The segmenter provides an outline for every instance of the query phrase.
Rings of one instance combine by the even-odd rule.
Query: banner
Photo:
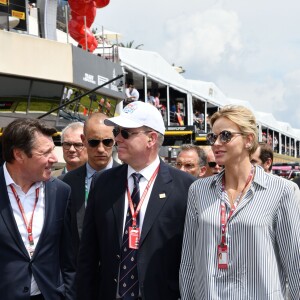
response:
[[[83,87],[87,89],[93,89],[98,86],[103,84],[108,81],[117,76],[123,74],[122,68],[120,64],[114,63],[106,59],[90,53],[79,48],[72,46],[73,58],[73,76],[74,80],[73,84],[79,86]],[[124,82],[124,79],[120,79],[114,82],[113,82],[98,90],[98,92],[110,97],[120,99],[124,99],[125,95],[122,88],[119,89],[122,85],[121,81]]]

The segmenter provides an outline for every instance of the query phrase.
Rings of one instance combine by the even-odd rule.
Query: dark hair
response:
[[[33,156],[31,152],[32,151],[35,140],[34,132],[38,132],[47,136],[51,136],[58,131],[54,128],[49,126],[36,119],[31,119],[19,118],[10,123],[4,130],[2,138],[3,156],[4,160],[9,163],[15,160],[14,156],[13,151],[16,148],[23,150],[25,154],[29,157]]]
[[[196,152],[198,156],[199,160],[199,167],[206,166],[207,162],[207,155],[203,148],[200,147],[192,144],[183,144],[182,146],[181,144],[180,150],[178,154],[178,155],[183,151],[188,151],[192,150]]]
[[[269,159],[271,159],[271,164],[269,168],[269,172],[270,171],[272,170],[273,160],[273,151],[271,146],[265,143],[259,143],[260,151],[260,155],[259,157],[262,162],[263,163],[264,163]]]

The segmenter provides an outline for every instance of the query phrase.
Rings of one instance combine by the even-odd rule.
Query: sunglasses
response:
[[[208,162],[208,166],[211,168],[215,168],[217,165],[217,163],[215,162]]]
[[[181,169],[183,166],[185,170],[190,170],[194,168],[195,166],[194,164],[190,164],[190,163],[185,164],[179,162],[175,163],[175,167],[179,169]]]
[[[97,139],[92,139],[88,140],[88,142],[89,146],[93,148],[98,147],[101,142],[104,146],[109,148],[113,146],[114,144],[114,139],[110,139],[108,138],[106,139],[101,139],[103,140]]]
[[[117,127],[116,126],[113,130],[113,134],[115,138],[116,136],[117,138],[118,134],[122,134],[120,135],[125,139],[130,139],[128,138],[132,135],[135,135],[141,133],[148,133],[152,131],[144,131],[130,132],[124,129],[121,129]]]
[[[225,144],[230,142],[232,139],[234,135],[243,135],[243,133],[239,132],[233,132],[226,130],[224,130],[217,134],[212,133],[212,132],[207,134],[206,139],[208,144],[210,145],[214,145],[218,138],[219,136],[220,138],[220,142]]]
[[[84,144],[82,143],[75,143],[63,142],[62,145],[63,149],[67,150],[71,150],[69,149],[73,146],[75,149],[75,150],[79,151],[83,150],[84,146]]]

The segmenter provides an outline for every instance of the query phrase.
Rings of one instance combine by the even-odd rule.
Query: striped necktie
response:
[[[124,228],[123,241],[121,249],[121,258],[119,280],[119,294],[121,298],[125,300],[134,299],[138,298],[139,290],[138,274],[137,265],[137,250],[129,248],[129,228],[132,224],[132,218],[129,205],[128,207],[125,226]],[[137,173],[133,173],[132,175],[134,182],[134,188],[131,197],[133,204],[135,210],[140,200],[140,193],[139,182],[142,176],[142,175]],[[139,224],[139,220],[137,216],[137,227]]]

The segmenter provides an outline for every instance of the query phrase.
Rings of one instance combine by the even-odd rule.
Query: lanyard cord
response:
[[[159,170],[159,166],[158,166],[151,177],[144,191],[137,207],[135,211],[134,209],[133,202],[129,191],[128,184],[127,185],[127,192],[128,200],[132,217],[132,227],[136,227],[136,224],[137,216],[140,210],[144,200],[147,194],[149,189],[157,175]]]
[[[225,174],[223,175],[222,182],[222,198],[220,207],[221,221],[220,219],[221,227],[221,243],[222,245],[226,244],[226,230],[229,219],[231,218],[241,200],[243,194],[246,188],[252,179],[254,174],[254,169],[253,164],[250,171],[250,172],[244,187],[236,199],[229,213],[228,218],[226,218],[226,207],[224,199],[225,199]]]
[[[18,205],[20,211],[27,231],[29,243],[32,247],[34,244],[34,242],[32,232],[32,226],[34,214],[37,204],[39,196],[39,188],[36,189],[36,196],[33,209],[29,223],[28,222],[26,216],[25,211],[18,195],[15,189],[11,183],[10,185],[11,189],[14,195]]]

